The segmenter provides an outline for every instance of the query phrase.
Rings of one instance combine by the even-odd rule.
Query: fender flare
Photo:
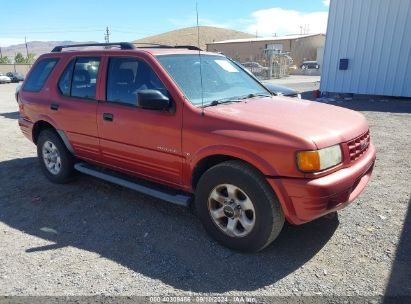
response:
[[[200,161],[208,157],[215,155],[222,155],[237,158],[246,162],[258,169],[264,176],[274,176],[278,175],[274,167],[265,160],[256,154],[240,147],[235,146],[223,145],[212,145],[204,148],[196,152],[188,161],[191,172],[192,173]]]
[[[35,126],[38,122],[43,121],[51,125],[55,130],[62,140],[67,149],[71,154],[75,155],[75,152],[71,144],[65,131],[57,127],[57,123],[52,119],[48,116],[44,115],[39,115],[37,118],[36,122],[32,125]]]

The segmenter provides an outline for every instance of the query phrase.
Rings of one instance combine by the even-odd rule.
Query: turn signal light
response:
[[[339,164],[342,162],[342,154],[340,145],[335,145],[330,147],[329,147],[318,150],[308,151],[302,151],[298,152],[297,157],[297,163],[298,167],[301,171],[312,172],[324,170],[330,168]]]
[[[305,171],[316,171],[320,170],[320,157],[318,151],[303,151],[298,153],[298,166],[300,170]]]

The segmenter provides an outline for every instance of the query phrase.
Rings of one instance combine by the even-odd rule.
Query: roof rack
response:
[[[144,43],[136,42],[132,44],[139,45],[146,45],[150,48],[173,48],[184,49],[193,50],[197,50],[201,51],[202,49],[198,48],[200,47],[189,45],[174,45],[174,46],[162,44],[152,43]]]
[[[81,44],[63,45],[54,47],[51,52],[60,52],[65,48],[83,47],[96,46],[118,46],[123,50],[132,50],[136,48],[132,43],[124,42],[121,42],[117,43],[93,43]]]
[[[151,48],[170,48],[172,47],[164,44],[152,43],[135,42],[131,43],[134,45],[144,45],[144,46],[146,45],[150,47]]]
[[[68,48],[82,47],[97,46],[118,46],[123,50],[131,50],[136,49],[135,43],[137,45],[147,45],[148,48],[176,48],[181,49],[196,50],[201,51],[200,47],[188,45],[177,45],[173,46],[161,44],[153,43],[138,43],[120,42],[118,43],[93,43],[81,44],[63,45],[54,47],[51,52],[61,52],[63,49]]]
[[[186,45],[177,45],[173,47],[176,48],[185,48],[191,50],[195,50],[202,51],[202,49],[196,46]]]

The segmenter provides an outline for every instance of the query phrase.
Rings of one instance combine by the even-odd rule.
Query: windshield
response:
[[[217,101],[243,98],[254,95],[270,95],[270,93],[246,72],[223,56],[209,55],[201,55],[201,71],[202,77],[200,77],[200,56],[196,54],[182,55],[160,55],[156,57],[177,84],[191,103],[196,106],[201,106],[203,101],[205,106],[215,103]]]

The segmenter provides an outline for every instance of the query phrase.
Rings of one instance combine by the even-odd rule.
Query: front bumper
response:
[[[340,209],[353,202],[364,189],[370,179],[373,169],[376,157],[375,147],[371,143],[369,148],[363,156],[349,167],[343,168],[326,176],[314,179],[282,178],[268,178],[268,181],[276,193],[281,203],[285,216],[290,223],[295,224],[301,224],[313,220],[326,214]]]

